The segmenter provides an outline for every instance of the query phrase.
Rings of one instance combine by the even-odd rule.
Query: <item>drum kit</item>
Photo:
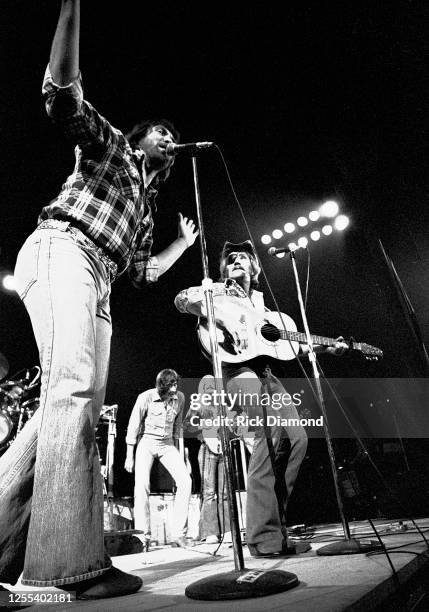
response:
[[[32,417],[39,406],[39,397],[34,396],[39,387],[41,373],[41,369],[37,366],[17,372],[12,378],[5,380],[9,371],[9,365],[4,355],[0,353],[0,380],[4,380],[0,385],[0,455],[7,449],[30,418]]]

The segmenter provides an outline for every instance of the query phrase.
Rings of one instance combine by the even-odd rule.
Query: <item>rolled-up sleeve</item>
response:
[[[46,69],[43,81],[42,94],[45,102],[45,106],[48,116],[54,120],[66,120],[71,118],[80,113],[83,100],[83,91],[81,73],[66,86],[59,86],[54,82],[48,65]]]
[[[47,114],[52,120],[73,143],[85,147],[96,145],[107,147],[122,140],[125,148],[125,138],[120,131],[112,127],[108,121],[97,112],[91,104],[84,99],[81,73],[66,86],[59,86],[54,82],[48,65],[45,72],[42,89]]]
[[[159,275],[159,261],[158,257],[152,254],[154,221],[153,216],[153,210],[156,210],[155,201],[157,193],[154,189],[148,194],[146,203],[147,209],[147,213],[141,224],[137,240],[138,246],[133,255],[127,270],[128,275],[132,283],[136,288],[140,288],[146,285],[150,285],[158,281]]]
[[[131,263],[128,269],[128,274],[134,286],[139,287],[157,282],[159,277],[159,259],[155,256],[151,256],[150,251],[152,240],[150,242],[150,248],[148,244],[143,248],[139,249],[134,255]]]
[[[197,316],[206,316],[205,301],[204,292],[202,286],[196,286],[181,291],[175,298],[174,303],[179,312],[193,314]],[[225,295],[225,287],[223,283],[213,283],[213,297]]]

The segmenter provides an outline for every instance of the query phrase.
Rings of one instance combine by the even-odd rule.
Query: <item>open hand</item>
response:
[[[179,212],[178,233],[178,237],[184,239],[188,248],[193,245],[199,233],[199,231],[195,229],[195,225],[194,222],[186,217],[183,217],[182,213]]]

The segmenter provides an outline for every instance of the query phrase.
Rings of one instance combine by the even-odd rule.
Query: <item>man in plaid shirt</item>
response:
[[[5,454],[0,459],[0,582],[15,584],[23,570],[22,584],[38,587],[54,586],[76,592],[78,598],[93,599],[123,595],[137,591],[142,585],[141,579],[114,568],[104,550],[103,497],[99,461],[94,432],[104,400],[108,368],[111,332],[109,301],[112,280],[126,270],[135,286],[155,282],[194,242],[198,234],[192,221],[179,215],[178,238],[157,256],[151,254],[153,222],[158,185],[168,177],[173,161],[165,148],[179,137],[172,125],[166,121],[140,123],[127,138],[84,100],[78,61],[80,14],[79,0],[63,0],[43,85],[48,115],[76,146],[76,167],[64,184],[59,195],[41,211],[38,227],[24,244],[18,256],[15,273],[17,290],[29,313],[39,350],[42,369],[40,407]]]

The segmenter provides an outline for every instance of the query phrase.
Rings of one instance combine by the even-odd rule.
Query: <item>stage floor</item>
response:
[[[311,542],[311,550],[303,554],[282,559],[253,559],[244,544],[243,551],[246,569],[279,569],[296,574],[300,585],[280,594],[241,600],[217,601],[197,601],[185,597],[185,588],[197,580],[234,569],[232,544],[222,544],[216,556],[212,556],[217,546],[202,544],[186,550],[159,545],[147,553],[122,555],[112,558],[116,567],[140,576],[144,583],[141,591],[131,596],[91,602],[75,601],[68,603],[31,606],[27,610],[62,612],[76,610],[112,612],[148,611],[185,612],[204,610],[238,612],[247,611],[327,612],[385,610],[427,610],[422,601],[429,582],[429,550],[410,520],[402,519],[406,530],[402,532],[397,519],[373,521],[387,550],[396,573],[395,578],[386,555],[382,552],[341,556],[317,556],[316,550],[329,543],[343,539],[343,531],[340,524],[323,525],[307,528],[305,537],[293,540]],[[353,538],[366,541],[377,541],[368,523],[361,521],[349,523]],[[403,585],[404,599],[409,607],[405,607],[397,601],[397,579]],[[429,528],[429,519],[416,519],[418,526],[425,533]],[[32,591],[18,583],[12,590],[23,592]],[[48,590],[59,593],[57,589]]]

